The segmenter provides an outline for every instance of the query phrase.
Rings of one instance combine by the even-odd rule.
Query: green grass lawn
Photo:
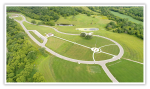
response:
[[[108,53],[115,55],[118,55],[120,51],[119,47],[116,45],[110,45],[108,46],[102,47],[101,50]]]
[[[104,60],[111,59],[113,56],[103,53],[95,53],[94,56],[95,61],[99,61]]]
[[[70,33],[78,33],[82,32],[81,30],[80,32],[75,30],[75,28],[82,27],[93,27],[101,29],[97,31],[92,31],[94,32],[93,34],[97,35],[101,35],[112,39],[116,41],[120,44],[121,44],[124,50],[124,54],[123,57],[125,58],[129,58],[129,59],[141,62],[143,62],[143,40],[140,39],[135,36],[123,33],[116,33],[108,31],[105,30],[105,27],[108,22],[110,22],[110,20],[106,19],[101,19],[105,17],[97,16],[95,18],[89,17],[85,15],[81,15],[83,14],[75,16],[75,20],[71,21],[71,19],[69,19],[69,17],[66,19],[63,18],[63,17],[58,20],[59,23],[62,23],[64,21],[69,23],[73,23],[72,24],[76,22],[76,26],[55,26],[58,30],[63,32]],[[94,24],[90,25],[90,24],[93,19],[93,23],[96,22],[96,24]],[[82,21],[83,19],[83,23]],[[87,24],[86,22],[87,20]]]
[[[111,82],[111,81],[107,76],[101,67],[101,66],[97,65],[93,65],[79,64],[67,61],[53,56],[43,57],[40,54],[35,63],[35,66],[40,73],[42,73],[46,79],[46,81],[52,82],[56,81],[57,82]],[[76,23],[76,19],[77,21],[76,27],[81,27],[85,26],[90,27],[95,27],[101,29],[99,30],[94,32],[95,35],[101,35],[112,39],[121,44],[124,50],[124,54],[123,56],[124,58],[128,58],[136,61],[143,62],[143,40],[140,39],[134,36],[122,33],[121,34],[108,31],[106,31],[104,27],[110,20],[105,19],[98,16],[95,17],[96,19],[92,19],[92,17],[85,17],[87,16],[81,14],[77,16],[75,20],[70,20],[71,16],[66,18],[66,22],[68,21]],[[111,72],[116,78],[119,82],[142,82],[143,80],[143,65],[132,62],[127,60],[121,59],[111,63],[107,63],[107,66]],[[97,37],[94,37],[90,40],[85,40],[85,39],[78,36],[63,35],[54,31],[53,29],[46,27],[34,25],[29,24],[25,22],[23,22],[23,23],[28,30],[36,30],[39,32],[43,35],[45,35],[45,33],[53,33],[57,36],[72,41],[91,47],[95,46],[95,43],[97,43],[96,46],[97,47],[105,45],[112,44],[111,42]],[[70,49],[75,49],[75,53],[76,52],[80,51],[80,47],[72,44],[72,43],[60,41],[60,39],[57,40],[60,43],[58,43],[51,45],[53,49],[58,51],[58,53],[66,55],[69,55],[75,58],[76,57],[80,55],[78,54],[73,54],[72,50]],[[70,27],[54,26],[55,27],[59,30],[63,32],[70,33],[80,33],[80,31],[76,31],[74,26],[69,28]],[[50,44],[51,42],[56,41],[54,39],[50,41],[51,38],[47,38],[49,39],[47,44]],[[96,60],[99,60],[100,56],[96,54],[95,56]],[[90,53],[85,53],[84,55],[92,57],[92,53],[91,54],[91,56],[89,55]],[[93,20],[93,23],[98,22],[94,25],[95,24],[88,25],[90,24],[92,20]],[[104,48],[103,50],[109,51],[108,48]],[[110,46],[110,52],[114,51]],[[30,39],[32,44],[36,44],[35,43]],[[87,51],[84,48],[81,52],[84,50]],[[114,53],[116,52],[116,55],[118,51],[115,51]],[[86,52],[91,52],[92,51],[88,51]],[[82,58],[82,56],[78,58]],[[105,55],[101,55],[104,56],[105,58]],[[118,50],[117,47],[116,50]],[[81,21],[84,20],[83,22]]]
[[[51,56],[50,55],[47,57],[42,59],[39,64],[37,68],[38,68],[38,70],[44,77],[47,83],[48,82],[56,82],[53,75],[52,76],[52,71],[50,69],[50,63],[49,65]]]
[[[22,21],[23,20],[21,16],[17,17],[13,18],[20,21]]]
[[[72,58],[80,60],[93,61],[92,55],[93,53],[91,50],[91,49],[86,48],[82,46],[68,42],[57,38],[51,37],[49,39],[48,37],[48,42],[46,44],[47,47],[62,55]],[[89,47],[95,47],[95,43],[97,39],[97,43],[96,46],[99,47],[105,45],[111,44],[113,43],[103,38],[100,38],[96,37],[90,40],[87,40],[82,38],[78,36],[79,37],[75,37],[74,39],[74,42],[84,45],[88,46]],[[101,54],[96,54],[96,61],[104,60],[109,59],[113,56],[111,56],[106,54],[100,53]]]
[[[90,51],[92,50],[78,45],[76,44],[71,43],[57,38],[52,37],[51,36],[46,44],[47,47],[62,55],[75,59],[80,60],[93,61],[92,54],[94,52]]]
[[[71,62],[64,60],[61,59],[56,57],[52,57],[54,58],[50,59],[50,64],[51,70],[53,70],[55,76],[55,80],[58,82],[111,82],[111,81],[108,77],[103,70],[100,65],[96,65],[80,64],[72,62]]]
[[[106,65],[115,78],[120,82],[143,82],[143,66],[144,65],[140,64],[130,61],[123,59],[115,61],[114,62],[108,63]]]
[[[32,36],[41,43],[43,42],[43,40],[37,36],[34,32],[30,31],[29,31]]]
[[[135,19],[130,16],[124,15],[117,12],[111,11],[110,10],[111,13],[119,17],[124,18],[128,18],[128,21],[131,21],[138,24],[140,23],[143,24],[143,22]]]
[[[126,58],[137,61],[142,62],[143,62],[143,40],[138,38],[135,36],[123,33],[116,33],[104,30],[100,30],[95,32],[92,34],[104,36],[112,39],[119,43],[123,48],[124,49],[124,53],[123,57]],[[101,45],[97,46],[96,47],[102,46],[100,42],[104,42],[99,38],[94,37],[90,40],[86,40],[83,38],[81,39],[81,37],[77,36],[71,36],[58,33],[52,29],[47,27],[40,26],[34,25],[24,22],[23,23],[28,30],[30,30],[34,29],[41,33],[43,35],[45,35],[45,33],[53,33],[57,36],[64,38],[68,40],[70,40],[81,44],[84,45],[91,47],[95,46],[96,41],[100,43],[96,43]],[[110,43],[112,42],[108,42],[106,43]],[[108,40],[105,40],[104,43],[106,41]],[[84,39],[84,41],[82,40],[83,39]],[[98,38],[98,40],[96,39]],[[93,44],[90,44],[91,43]]]
[[[69,24],[73,24],[76,26],[55,26],[58,30],[63,32],[70,33],[80,33],[83,31],[77,31],[74,29],[79,28],[99,28],[101,31],[101,29],[105,29],[104,27],[112,20],[108,20],[106,16],[97,16],[96,14],[94,19],[93,16],[88,16],[84,14],[78,14],[80,15],[76,15],[73,19],[73,16],[70,16],[65,19],[64,17],[60,17],[59,20],[56,21],[56,23],[64,23]]]

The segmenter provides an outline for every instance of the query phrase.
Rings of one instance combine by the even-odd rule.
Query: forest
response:
[[[37,57],[37,55],[42,55],[47,56],[44,48],[41,48],[37,49],[36,47],[32,46],[28,39],[27,35],[26,34],[19,24],[12,19],[10,19],[7,15],[6,25],[7,23],[7,30],[6,34],[7,38],[7,51],[6,56],[7,54],[6,63],[6,78],[7,82],[44,82],[45,80],[44,76],[38,72],[34,69],[34,65],[33,63],[34,61]]]
[[[143,39],[143,24],[140,24],[134,23],[130,21],[127,21],[129,20],[125,18],[121,18],[116,16],[111,13],[110,12],[110,7],[87,7],[93,11],[100,13],[100,15],[108,16],[106,17],[110,20],[113,20],[112,22],[108,23],[106,27],[108,31],[109,30],[112,30],[113,32],[122,33],[126,33],[131,35],[135,35],[140,38]],[[114,22],[113,21],[116,21],[116,23]]]
[[[53,7],[48,7],[44,6],[46,7],[7,7],[7,12],[20,12],[29,17],[33,19],[40,20],[44,21],[41,23],[43,24],[53,26],[54,26],[56,21],[60,18],[60,16],[66,17],[72,15],[74,16],[80,13],[85,14],[87,14],[89,17],[92,13],[90,12],[85,10],[81,7],[61,7],[63,6],[59,7],[51,6]]]

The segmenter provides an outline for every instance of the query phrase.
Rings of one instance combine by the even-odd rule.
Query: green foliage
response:
[[[110,8],[119,8],[119,9],[123,7],[88,7],[88,8],[101,14],[101,15],[105,15],[106,16],[111,20],[113,20],[117,22],[117,24],[116,26],[114,22],[112,22],[108,23],[106,27],[108,31],[109,30],[110,30],[114,28],[118,30],[113,30],[113,32],[124,33],[130,34],[131,35],[135,35],[135,33],[137,33],[138,30],[141,31],[140,36],[136,34],[137,37],[141,38],[142,39],[143,39],[142,35],[143,37],[143,25],[141,24],[134,23],[127,20],[129,19],[125,18],[121,18],[117,16],[116,16],[109,11],[113,9]],[[141,12],[141,10],[143,14],[143,11],[141,9],[140,14]],[[135,10],[135,11],[137,10],[133,9],[131,10]],[[130,29],[131,31],[127,30]],[[140,7],[139,7],[140,9],[142,8]],[[142,14],[140,15],[143,16]],[[132,30],[131,29],[132,27]]]
[[[38,22],[37,26],[38,25],[42,25],[44,23],[42,22]]]
[[[36,59],[37,53],[35,51],[31,51],[27,54],[27,58],[31,60],[29,61],[32,61]]]
[[[87,13],[87,16],[91,16],[91,14],[89,13]]]
[[[16,81],[17,82],[26,82],[26,80],[24,76],[21,76],[17,78]]]
[[[55,26],[55,22],[53,21],[48,21],[50,22],[45,22],[45,25]]]
[[[6,26],[7,30],[7,47],[8,51],[7,56],[7,65],[6,69],[7,75],[7,82],[30,82],[32,81],[33,83],[31,72],[32,74],[33,69],[33,65],[30,64],[35,60],[35,59],[37,55],[38,51],[37,53],[38,50],[30,44],[29,40],[28,40],[27,36],[22,29],[19,24],[12,19],[10,19],[7,15],[7,28]]]
[[[31,21],[32,24],[36,24],[36,21],[34,20]]]
[[[85,37],[86,39],[90,39],[94,36],[90,35],[89,35],[84,32],[83,31],[80,35],[81,37]]]
[[[15,6],[7,6],[6,9],[7,12],[20,12],[20,8]]]
[[[138,20],[143,21],[143,7],[141,6],[136,7],[132,6],[133,7],[111,7],[110,10],[121,13],[121,14],[128,15]]]
[[[31,18],[34,19],[45,21],[56,20],[60,19],[59,18],[58,14],[51,10],[50,10],[46,7],[20,7],[21,11],[21,13],[22,13]]]
[[[13,78],[9,78],[8,77],[7,82],[14,82]]]
[[[36,72],[33,76],[34,83],[35,82],[45,82],[45,78],[38,72]]]
[[[79,35],[82,37],[85,37],[86,35],[87,34],[83,32]]]
[[[40,53],[44,56],[46,56],[44,57],[48,56],[46,52],[45,53],[45,48],[41,47],[43,48],[39,48]]]
[[[91,35],[86,35],[85,38],[88,39],[92,39],[93,36]]]

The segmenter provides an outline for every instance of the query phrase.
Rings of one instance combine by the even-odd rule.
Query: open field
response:
[[[92,55],[93,51],[92,53],[91,49],[86,48],[72,43],[62,40],[58,39],[59,38],[50,37],[46,45],[47,47],[62,55],[75,59],[80,60],[93,61]]]
[[[143,82],[143,66],[144,65],[140,64],[130,61],[123,59],[122,59],[109,63],[106,64],[108,68],[110,71],[119,82]]]
[[[143,62],[143,40],[136,37],[132,35],[130,35],[123,33],[114,33],[109,31],[103,30],[99,30],[95,32],[92,34],[100,35],[110,38],[114,40],[120,44],[123,48],[124,49],[124,53],[123,57],[126,58],[140,62]],[[29,31],[30,30],[35,29],[43,35],[45,35],[45,33],[47,33],[51,32],[58,36],[66,39],[69,40],[79,43],[83,45],[89,46],[90,47],[94,47],[96,42],[96,40],[97,38],[98,42],[97,40],[98,43],[99,41],[102,38],[96,37],[98,38],[94,37],[90,40],[85,40],[85,39],[78,36],[72,36],[64,35],[63,33],[63,35],[54,31],[53,29],[46,27],[34,25],[24,22],[23,23]],[[105,45],[103,44],[103,45],[96,46],[98,45],[95,46],[97,47]],[[59,27],[64,27],[65,29],[65,26],[61,26]],[[92,43],[92,45],[90,44],[88,43]],[[82,40],[81,39],[84,39],[84,41]],[[78,32],[80,31],[75,31]],[[69,27],[71,27],[70,25]],[[62,31],[61,29],[60,31]],[[101,43],[99,43],[100,45]],[[80,41],[79,39],[80,38]],[[101,42],[103,41],[100,41]]]
[[[83,7],[83,9],[90,11],[97,15],[94,15],[88,16],[85,14],[80,14],[75,16],[61,17],[60,15],[60,19],[55,22],[55,24],[61,23],[66,24],[72,24],[75,26],[51,26],[62,32],[75,34],[79,34],[84,31],[79,31],[75,29],[78,28],[96,28],[100,29],[96,31],[91,31],[94,35],[98,35],[110,38],[117,42],[122,46],[124,50],[124,53],[123,57],[119,60],[112,62],[106,64],[110,72],[113,75],[111,78],[106,70],[108,69],[101,64],[97,65],[97,64],[93,62],[93,64],[85,64],[73,62],[61,59],[63,57],[59,56],[57,57],[51,54],[49,54],[53,52],[47,53],[49,52],[46,52],[47,56],[44,56],[38,52],[37,53],[37,57],[34,62],[30,63],[34,66],[33,72],[32,70],[31,77],[36,72],[40,72],[44,77],[47,83],[48,82],[108,82],[113,82],[110,80],[113,76],[118,80],[118,82],[143,82],[143,65],[130,61],[123,59],[124,58],[134,60],[139,62],[143,62],[143,40],[136,37],[137,36],[130,35],[123,33],[115,33],[110,31],[106,31],[105,26],[112,20],[108,20],[106,16],[101,16],[97,13],[92,11],[86,7]],[[51,33],[55,35],[47,38],[47,44],[46,42],[45,46],[41,45],[47,49],[49,48],[61,55],[71,58],[79,60],[88,61],[93,61],[93,52],[90,48],[94,47],[98,48],[101,47],[101,50],[108,53],[115,55],[119,54],[120,51],[117,45],[113,45],[116,44],[106,39],[94,36],[93,37],[92,39],[87,39],[83,37],[80,37],[80,35],[68,35],[56,32],[54,29],[47,27],[30,24],[24,21],[23,23],[24,25],[35,39],[42,43],[44,41],[33,32],[28,30],[36,30],[44,36],[48,33]],[[99,61],[104,60],[111,59],[113,56],[103,53],[94,53],[94,57],[95,61]],[[142,23],[137,21],[129,16],[117,14],[116,12],[114,13],[123,18],[127,18],[132,21],[138,23]],[[41,48],[29,38],[30,43],[37,48]],[[33,19],[30,18],[24,15],[27,20],[27,21],[31,22]],[[22,17],[17,17],[14,19],[21,20],[22,20]],[[24,69],[22,69],[15,71],[18,73],[22,71]],[[16,13],[10,13],[7,15],[11,15]],[[39,20],[35,20],[37,22],[42,22]],[[86,47],[80,46],[84,45],[88,47]],[[74,42],[78,43],[79,44],[75,44],[73,42]],[[59,39],[59,37],[64,39]],[[70,40],[68,41],[64,41],[67,40]],[[110,46],[105,46],[108,45]]]
[[[123,18],[128,18],[128,21],[131,21],[138,24],[141,23],[143,24],[143,22],[135,19],[130,16],[124,15],[117,12],[111,11],[110,12],[116,16]]]
[[[52,74],[52,71],[50,69],[50,64],[49,66],[51,56],[47,56],[49,57],[44,58],[41,60],[39,65],[38,66],[38,70],[45,78],[46,82],[56,82]]]
[[[99,61],[104,60],[111,59],[113,56],[103,53],[95,53],[94,56],[95,61]]]
[[[52,71],[52,68],[55,76],[55,80],[58,82],[111,82],[111,81],[107,76],[101,67],[102,66],[96,65],[80,64],[71,62],[64,60],[61,59],[56,57],[52,57],[54,58],[50,59],[50,67]]]
[[[102,47],[101,50],[108,53],[115,55],[118,55],[120,51],[119,47],[116,45],[110,45],[108,46]]]
[[[89,18],[91,18],[91,21],[92,19],[92,17],[87,17],[85,16],[86,19],[83,19],[82,18],[83,18],[82,15],[79,15],[75,17],[77,18],[75,19],[82,19],[81,21],[81,22],[80,24],[80,20],[77,20],[80,25],[73,26],[65,27],[67,26],[57,26],[55,27],[59,29],[58,30],[63,32],[70,33],[79,33],[79,31],[75,31],[75,28],[82,25],[82,27],[86,26],[87,27],[91,27],[93,26],[100,29],[101,30],[95,31],[93,31],[93,34],[97,35],[101,35],[112,39],[116,41],[120,44],[121,44],[124,50],[124,54],[123,57],[125,58],[129,58],[129,59],[141,62],[143,62],[143,40],[138,38],[135,36],[123,33],[116,33],[108,31],[105,30],[104,25],[103,25],[100,23],[108,22],[104,19],[100,19],[100,17],[96,16],[95,18],[99,20],[99,22],[96,22],[97,21],[95,20],[92,20],[94,21],[97,23],[95,24],[99,24],[98,26],[97,26],[93,24],[94,25],[89,25],[88,23],[86,24],[83,23],[82,20],[84,20],[88,22],[92,22],[89,20],[85,20]],[[74,23],[72,22],[74,21],[70,22],[72,21],[69,22],[69,17],[66,19],[60,18],[59,21],[60,23],[64,21],[65,19],[66,23],[68,20],[68,23]],[[82,17],[80,18],[78,17]]]
[[[62,23],[69,24],[73,24],[76,26],[55,26],[58,30],[63,32],[70,33],[77,33],[75,34],[79,33],[78,34],[82,32],[80,31],[75,31],[76,28],[98,28],[102,30],[106,28],[103,27],[107,26],[105,25],[111,21],[112,20],[108,20],[107,17],[103,16],[98,16],[94,15],[95,17],[94,19],[93,16],[88,16],[84,14],[78,14],[80,15],[76,15],[73,19],[73,16],[70,16],[65,19],[64,17],[60,17],[59,20],[56,21],[56,23]]]

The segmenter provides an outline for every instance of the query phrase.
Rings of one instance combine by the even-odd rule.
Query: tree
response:
[[[92,35],[86,35],[85,38],[87,39],[91,39],[92,37]]]
[[[45,82],[45,80],[44,76],[41,76],[43,75],[38,72],[36,72],[33,76],[33,81],[36,82]]]
[[[41,47],[40,49],[39,47],[39,50],[42,55],[46,57],[47,55],[45,52],[45,48]]]
[[[91,16],[91,14],[89,13],[87,13],[87,16]]]
[[[8,77],[7,82],[14,82],[13,78],[9,78]]]
[[[53,21],[48,21],[50,22],[45,22],[46,25],[55,26],[55,22]]]
[[[44,23],[42,22],[38,22],[37,26],[38,25],[42,25]]]
[[[32,20],[31,23],[36,24],[36,21],[34,20]]]
[[[30,51],[27,56],[28,59],[34,60],[36,57],[37,56],[35,51]]]
[[[14,73],[11,73],[6,76],[9,78],[13,78],[14,77]]]
[[[15,80],[18,82],[26,82],[26,80],[24,76],[23,75],[19,77]]]
[[[85,31],[84,33],[83,31],[80,35],[81,37],[85,37],[86,35]]]

